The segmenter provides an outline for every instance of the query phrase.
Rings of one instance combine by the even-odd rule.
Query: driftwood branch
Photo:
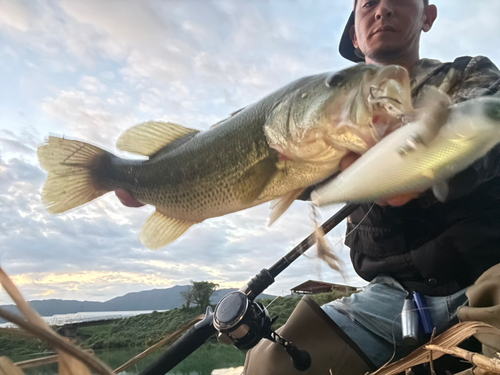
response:
[[[19,367],[24,369],[27,368],[31,368],[58,362],[59,358],[59,355],[50,355],[52,356],[47,356],[39,358],[24,361],[16,362],[15,365]],[[92,354],[94,353],[92,349],[88,349],[83,351],[88,354]]]
[[[494,373],[483,369],[478,367],[474,367],[476,368],[470,368],[468,369],[455,374],[453,375],[497,375],[497,373]]]
[[[469,337],[478,333],[486,333],[500,336],[500,330],[492,326],[482,322],[474,322],[472,321],[459,323],[438,336],[433,340],[433,344],[443,348],[447,348],[454,347]],[[431,356],[430,350],[426,349],[423,345],[404,358],[387,366],[385,366],[374,372],[370,375],[395,375],[405,371],[407,369],[430,361]],[[435,350],[432,354],[434,360],[446,354]]]
[[[481,354],[468,351],[455,346],[448,348],[444,348],[437,345],[431,345],[426,345],[425,349],[439,352],[451,355],[462,358],[477,366],[494,373],[500,373],[500,361],[496,359],[491,359]]]
[[[98,374],[105,375],[115,375],[110,368],[103,363],[67,341],[62,337],[58,335],[53,331],[49,331],[43,328],[25,320],[17,315],[11,313],[0,308],[0,317],[13,323],[37,336],[39,338],[45,341],[50,345],[59,350],[81,361]]]
[[[0,357],[0,375],[25,375],[23,371],[18,367],[7,357],[2,356],[4,357]]]
[[[434,364],[434,360],[432,355],[432,351],[431,350],[429,359],[431,375],[436,375]],[[429,343],[432,344],[436,334],[436,327],[434,327]]]
[[[101,375],[114,375],[113,371],[101,361],[85,353],[80,349],[66,341],[52,330],[47,324],[31,307],[26,301],[18,289],[4,270],[0,266],[0,284],[9,295],[25,318],[20,317],[7,311],[0,309],[0,317],[12,322],[38,338],[44,340],[57,349],[60,353],[58,360],[59,364],[59,375],[92,375],[88,368]]]

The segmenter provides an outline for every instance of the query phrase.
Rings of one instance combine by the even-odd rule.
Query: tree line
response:
[[[191,279],[191,285],[186,290],[181,292],[181,296],[185,299],[185,304],[182,306],[188,308],[193,304],[201,308],[204,308],[210,305],[210,299],[213,294],[219,286],[219,284],[214,283],[206,281],[202,281],[198,282]]]

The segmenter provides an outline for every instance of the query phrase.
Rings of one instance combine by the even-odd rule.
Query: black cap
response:
[[[354,62],[364,62],[365,58],[361,52],[355,48],[353,44],[350,36],[350,32],[351,26],[354,26],[355,18],[355,13],[356,12],[352,11],[343,32],[340,43],[339,47],[339,51],[342,56],[347,59]]]

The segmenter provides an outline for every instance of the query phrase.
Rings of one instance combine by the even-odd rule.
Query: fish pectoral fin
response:
[[[185,221],[169,217],[158,211],[157,211],[147,219],[142,228],[139,238],[142,244],[150,249],[156,250],[165,246],[172,242],[182,235],[186,230],[196,223],[194,222]]]
[[[242,203],[248,204],[254,202],[260,195],[276,175],[278,171],[276,163],[277,161],[270,157],[267,157],[246,170],[238,180],[236,184],[236,189],[239,191],[242,198]]]
[[[443,181],[442,182],[438,182],[433,185],[432,190],[434,195],[440,202],[444,202],[446,199],[449,193],[449,186],[447,182]]]
[[[279,198],[272,201],[270,205],[271,208],[271,212],[268,226],[270,226],[279,219],[284,212],[288,209],[295,200],[297,198],[307,189],[305,188],[301,188],[294,190]]]
[[[167,145],[176,140],[190,134],[199,132],[199,130],[189,128],[169,122],[149,121],[138,125],[129,129],[121,135],[117,142],[117,149],[140,155],[151,156]]]

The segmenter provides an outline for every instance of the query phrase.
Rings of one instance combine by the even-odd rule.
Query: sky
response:
[[[296,201],[278,222],[268,228],[269,204],[206,221],[191,228],[177,242],[154,252],[141,245],[138,236],[142,224],[154,211],[154,207],[130,208],[122,206],[111,193],[78,209],[56,216],[48,214],[41,204],[40,196],[46,174],[38,165],[36,150],[50,133],[88,141],[123,156],[115,147],[116,139],[128,128],[147,120],[169,121],[202,130],[291,81],[306,75],[342,69],[352,65],[337,54],[338,42],[353,3],[349,0],[205,0],[125,1],[118,0],[56,1],[0,0],[0,194],[0,264],[13,278],[27,300],[52,298],[102,301],[131,292],[189,284],[190,280],[216,282],[222,287],[239,287],[263,268],[269,268],[313,230],[309,204]],[[436,0],[439,16],[432,30],[422,37],[421,56],[446,61],[465,55],[486,55],[500,65],[500,51],[498,47],[500,0]],[[349,260],[349,249],[342,245],[346,225],[341,224],[326,237],[346,264],[347,280],[316,259],[313,248],[281,274],[267,292],[278,295],[288,294],[290,288],[310,279],[361,286],[367,283],[356,275]],[[340,206],[321,209],[323,221],[330,217]],[[2,290],[0,304],[12,303]]]

